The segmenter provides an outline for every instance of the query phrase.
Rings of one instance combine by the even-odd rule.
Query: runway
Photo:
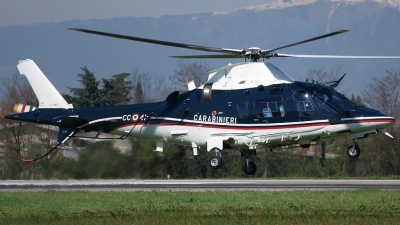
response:
[[[17,180],[0,181],[0,191],[41,191],[50,190],[71,191],[76,190],[99,191],[151,191],[155,190],[164,191],[192,191],[235,190],[277,191],[310,190],[343,190],[366,189],[400,189],[400,180],[142,180],[128,179],[126,180],[37,180],[33,181]]]

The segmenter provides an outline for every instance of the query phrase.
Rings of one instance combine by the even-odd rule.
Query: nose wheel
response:
[[[349,146],[349,148],[347,150],[347,154],[350,158],[354,159],[358,158],[361,152],[361,151],[357,143],[357,139],[354,139],[353,142],[354,142],[353,145]]]

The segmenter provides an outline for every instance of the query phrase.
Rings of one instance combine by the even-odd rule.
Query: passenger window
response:
[[[271,98],[267,98],[259,99],[255,100],[255,104],[254,102],[256,114],[258,118],[267,118],[280,117],[284,117],[285,113],[282,98],[280,97],[275,97]]]
[[[313,105],[310,99],[311,99],[311,96],[304,90],[298,90],[300,91],[296,91],[293,95],[294,99],[298,114],[299,117],[307,117],[314,116],[315,114],[315,110]]]
[[[240,102],[242,103],[238,103],[237,107],[239,116],[239,118],[243,119],[248,117],[248,108],[247,104],[249,103],[245,102]]]

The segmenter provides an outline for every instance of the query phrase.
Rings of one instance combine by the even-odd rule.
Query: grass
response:
[[[238,191],[220,191],[198,192],[176,191],[126,192],[53,191],[35,192],[0,192],[0,224],[209,224],[331,224],[400,224],[400,191],[360,190],[351,191],[335,190],[328,191],[298,191],[280,192]]]

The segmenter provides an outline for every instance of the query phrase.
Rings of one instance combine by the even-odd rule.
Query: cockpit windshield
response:
[[[332,108],[336,111],[342,115],[344,115],[348,114],[349,110],[351,110],[355,109],[356,105],[353,103],[342,94],[339,93],[334,90],[326,88],[327,89],[317,89],[313,91],[313,95],[320,101],[322,101],[322,104],[325,104]]]

